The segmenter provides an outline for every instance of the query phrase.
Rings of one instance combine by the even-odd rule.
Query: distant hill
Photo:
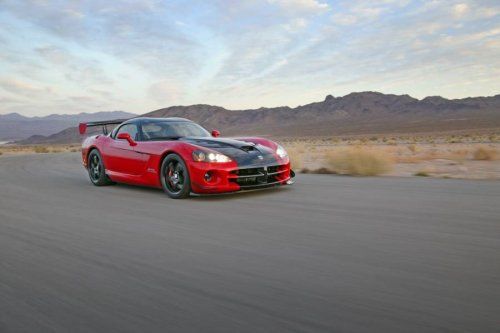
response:
[[[221,107],[207,105],[175,106],[150,112],[144,115],[152,117],[186,117],[201,124],[209,129],[216,128],[228,135],[247,134],[286,136],[322,136],[391,133],[433,132],[477,129],[500,128],[500,95],[489,97],[480,97],[450,100],[437,96],[419,100],[406,95],[393,95],[374,92],[361,92],[339,97],[328,96],[322,101],[293,108],[287,107],[265,108],[237,111],[227,110]]]
[[[184,117],[199,123],[208,129],[220,129],[224,135],[261,135],[287,137],[387,134],[404,134],[441,132],[445,131],[500,130],[500,95],[489,97],[479,97],[449,100],[438,96],[429,97],[419,100],[406,95],[395,95],[372,92],[359,92],[340,97],[328,96],[322,101],[292,108],[288,107],[264,108],[246,110],[232,111],[221,107],[208,105],[174,106],[149,112],[144,115],[150,117]],[[75,127],[45,138],[36,137],[23,141],[23,143],[33,143],[37,142],[56,143],[78,142],[82,140]]]
[[[67,114],[59,115],[55,114],[43,117],[26,117],[16,113],[12,113],[4,115],[0,115],[0,141],[15,140],[24,139],[34,135],[38,135],[45,136],[53,134],[73,126],[79,122],[104,120],[122,118],[129,118],[138,115],[120,111],[108,111],[110,112],[82,113],[73,115]]]

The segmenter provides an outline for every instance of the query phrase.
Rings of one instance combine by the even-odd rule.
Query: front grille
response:
[[[281,166],[277,165],[275,166],[269,166],[268,169],[268,173],[274,173],[278,172],[278,171],[280,167]]]
[[[286,170],[286,165],[275,165],[273,166],[250,168],[239,169],[231,172],[229,179],[230,181],[240,185],[241,188],[247,188],[271,185],[275,184],[283,180],[283,174]]]

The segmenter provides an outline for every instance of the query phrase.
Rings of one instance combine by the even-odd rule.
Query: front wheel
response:
[[[164,159],[161,166],[161,181],[164,192],[170,197],[175,199],[179,199],[188,197],[191,190],[189,172],[182,158],[176,154],[169,154]]]
[[[101,155],[97,149],[93,149],[90,153],[88,157],[88,171],[90,179],[93,184],[97,186],[101,186],[110,185],[114,183],[107,177]]]

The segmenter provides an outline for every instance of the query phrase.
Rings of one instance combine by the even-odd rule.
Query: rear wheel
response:
[[[176,199],[185,198],[189,196],[191,190],[189,172],[182,158],[176,154],[169,154],[164,159],[161,166],[161,181],[164,192],[170,197]]]
[[[93,149],[90,153],[88,159],[88,171],[90,179],[93,184],[97,186],[103,186],[113,184],[113,182],[107,177],[101,155],[97,149]]]

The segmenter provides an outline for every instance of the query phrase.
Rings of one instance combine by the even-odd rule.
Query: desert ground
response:
[[[11,155],[39,154],[46,153],[52,153],[75,152],[79,152],[81,146],[78,144],[59,144],[45,145],[41,144],[35,145],[21,145],[5,144],[0,146],[0,155],[10,156]]]
[[[475,179],[500,179],[500,135],[490,134],[488,135],[459,135],[447,136],[399,137],[395,136],[306,139],[287,139],[281,140],[292,160],[292,164],[297,171],[305,173],[317,173],[342,174],[360,176],[375,176],[379,175],[405,177],[414,176],[448,178]]]
[[[409,177],[413,176],[447,178],[472,179],[500,179],[500,134],[489,133],[475,135],[419,136],[367,136],[345,137],[305,138],[274,138],[285,146],[291,158],[293,167],[298,173],[340,174],[359,176],[386,176]],[[45,145],[0,145],[0,155],[12,155],[75,152],[80,152],[80,144],[59,144]]]

